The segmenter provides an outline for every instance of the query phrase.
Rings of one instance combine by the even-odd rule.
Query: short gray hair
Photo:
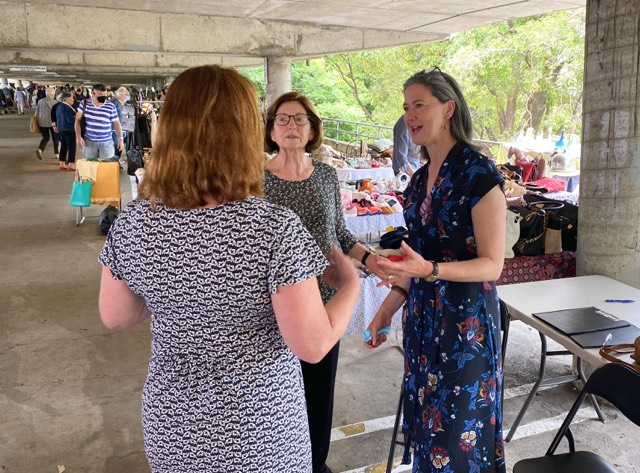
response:
[[[115,92],[115,96],[119,98],[124,97],[128,94],[129,94],[129,90],[125,87],[119,87]]]

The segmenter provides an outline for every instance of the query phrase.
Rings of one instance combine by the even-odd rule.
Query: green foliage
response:
[[[569,133],[580,133],[584,54],[585,12],[583,8],[503,22],[459,33],[447,41],[333,55],[320,59],[297,61],[292,64],[292,87],[309,97],[320,116],[392,127],[402,112],[402,88],[404,81],[417,71],[436,66],[458,79],[473,116],[476,138],[494,141],[510,141],[530,127],[537,133],[558,133],[562,128]],[[263,69],[257,68],[241,71],[256,84],[260,95],[265,95]]]

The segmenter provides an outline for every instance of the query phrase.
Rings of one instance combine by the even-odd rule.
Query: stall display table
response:
[[[370,235],[375,232],[383,232],[389,226],[397,227],[398,226],[404,226],[405,224],[403,213],[399,212],[391,214],[384,214],[364,216],[345,217],[345,223],[348,230],[355,235]]]
[[[518,256],[504,260],[503,270],[500,277],[497,282],[497,285],[504,285],[563,278],[574,277],[576,274],[576,256],[575,252],[565,251],[564,252],[552,254],[535,256]]]
[[[377,276],[371,275],[361,279],[360,297],[359,297],[353,312],[352,317],[346,332],[347,335],[358,335],[362,336],[364,330],[366,329],[384,300],[391,290],[385,286],[375,287],[381,281]],[[393,316],[391,328],[401,328],[402,324],[402,310],[400,309]]]
[[[395,176],[392,167],[380,167],[378,168],[357,169],[355,168],[336,168],[339,181],[352,181],[369,178],[374,181],[380,178],[385,179],[393,179]]]
[[[572,192],[579,186],[580,170],[555,171],[551,171],[547,171],[547,176],[552,178],[561,180],[566,183],[566,192]]]

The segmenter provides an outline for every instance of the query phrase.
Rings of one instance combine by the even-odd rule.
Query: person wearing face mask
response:
[[[115,105],[123,134],[118,135],[114,124],[112,130],[112,136],[116,150],[115,155],[120,157],[123,150],[117,149],[119,138],[123,138],[126,149],[127,141],[126,131],[134,131],[125,129],[125,104],[128,97],[130,97],[128,89],[125,87],[120,87],[115,91],[114,96],[110,100]]]
[[[112,125],[119,137],[117,147],[120,150],[124,149],[124,141],[120,122],[115,105],[107,99],[107,88],[102,84],[94,84],[91,99],[85,99],[80,104],[76,115],[75,128],[77,142],[83,149],[83,155],[85,159],[97,158],[108,159],[115,157],[115,149],[112,134]],[[85,131],[83,136],[81,124],[83,116],[85,120]]]

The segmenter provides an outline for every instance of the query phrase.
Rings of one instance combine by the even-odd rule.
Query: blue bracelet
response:
[[[370,329],[365,329],[363,332],[363,342],[367,342],[371,341],[372,337],[372,333]],[[383,334],[389,335],[391,331],[391,326],[387,326],[382,328],[377,331],[377,336],[379,337]]]

